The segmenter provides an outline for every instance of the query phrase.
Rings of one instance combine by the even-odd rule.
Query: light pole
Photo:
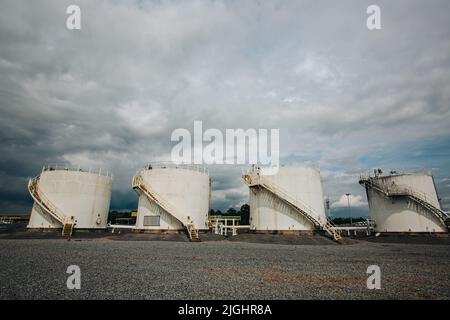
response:
[[[325,203],[325,208],[327,213],[328,213],[327,215],[330,220],[332,220],[331,215],[330,205],[330,201],[329,198],[326,198]]]
[[[349,195],[350,197],[351,193],[346,193],[345,195],[347,196],[348,204],[348,210],[350,218],[350,224],[352,224],[352,218],[350,212],[350,206]]]

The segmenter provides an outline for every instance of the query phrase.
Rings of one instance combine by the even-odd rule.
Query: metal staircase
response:
[[[67,216],[51,202],[39,188],[39,176],[30,179],[28,185],[28,189],[34,201],[47,213],[56,220],[62,225],[62,235],[70,238],[73,232],[73,228],[75,224],[73,216],[69,217]]]
[[[197,230],[192,223],[190,223],[186,225],[189,237],[189,238],[191,241],[196,242],[200,241],[199,235]]]
[[[339,232],[328,218],[325,223],[322,222],[315,217],[315,210],[310,206],[297,200],[290,195],[278,186],[273,183],[266,180],[258,173],[253,172],[243,174],[243,178],[246,184],[250,187],[255,187],[259,186],[262,187],[276,196],[285,202],[303,216],[313,223],[316,228],[323,230],[329,235],[336,241],[341,242],[342,238]]]
[[[62,230],[62,236],[66,236],[66,237],[70,238],[73,232],[74,223],[65,223]]]
[[[167,201],[147,185],[145,184],[141,175],[139,173],[133,177],[132,187],[139,190],[146,195],[148,199],[155,203],[161,208],[168,213],[177,219],[185,227],[189,237],[189,241],[200,241],[198,230],[191,221],[187,221],[184,215],[181,215],[179,210],[173,206]]]
[[[376,178],[372,177],[365,178],[361,178],[359,183],[367,188],[370,188],[388,197],[405,197],[425,209],[434,214],[446,227],[450,233],[450,214],[440,209],[440,205],[435,200],[428,197],[428,200],[426,194],[418,192],[406,186],[398,185],[394,184],[388,185],[381,183]]]

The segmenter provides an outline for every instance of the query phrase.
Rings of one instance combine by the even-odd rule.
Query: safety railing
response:
[[[313,223],[315,227],[320,228],[325,231],[330,235],[337,241],[342,239],[339,232],[335,228],[331,221],[327,218],[326,221],[320,221],[320,219],[316,218],[317,214],[313,208],[309,205],[293,197],[288,193],[278,186],[272,182],[268,181],[259,174],[258,170],[249,170],[248,174],[244,174],[243,177],[244,181],[250,186],[255,185],[259,185],[263,187],[274,194],[281,199],[288,202],[292,206],[301,214]]]
[[[52,203],[40,190],[38,182],[39,182],[39,176],[29,180],[28,188],[31,195],[37,204],[58,221],[64,225],[66,218],[65,214]]]
[[[361,177],[360,184],[363,184],[382,193],[388,197],[403,196],[408,198],[424,207],[436,215],[445,225],[449,226],[450,220],[450,214],[440,209],[440,205],[438,201],[431,196],[426,194],[425,192],[420,192],[415,190],[410,187],[404,185],[394,184],[390,183],[390,184],[379,182],[377,178],[373,177]]]
[[[94,174],[97,174],[101,176],[104,176],[113,178],[113,174],[108,170],[107,170],[100,168],[86,168],[79,166],[74,166],[69,164],[59,163],[61,164],[56,163],[54,164],[43,165],[42,172],[49,171],[67,171],[82,172]]]
[[[197,229],[195,229],[193,222],[188,220],[185,216],[181,215],[179,210],[173,206],[171,204],[145,183],[143,178],[139,173],[133,177],[132,186],[134,189],[138,189],[146,195],[148,199],[152,201],[165,211],[177,219],[187,230],[190,240],[199,240],[194,238],[193,234],[196,234],[197,239],[198,237]]]
[[[62,235],[70,237],[72,233],[74,225],[74,220],[73,216],[68,216],[51,202],[40,189],[39,184],[39,176],[29,180],[28,187],[29,192],[36,204],[40,206],[43,210],[55,219],[62,224]]]
[[[168,162],[161,161],[157,162],[153,162],[146,165],[144,167],[141,171],[143,170],[160,169],[172,168],[175,169],[181,169],[195,171],[202,173],[209,174],[209,170],[205,166],[193,164],[182,163],[178,164],[173,162]]]

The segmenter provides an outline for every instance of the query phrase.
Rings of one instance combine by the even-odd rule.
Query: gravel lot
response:
[[[450,298],[450,246],[446,244],[428,245],[424,244],[378,243],[362,241],[342,246],[331,244],[308,245],[257,243],[218,240],[195,243],[180,241],[119,241],[109,238],[75,239],[69,242],[63,239],[0,239],[0,299],[446,299]],[[370,290],[366,289],[367,267],[373,264],[379,265],[382,271],[381,290]],[[69,290],[66,286],[67,277],[66,270],[69,265],[78,265],[81,269],[81,290]]]

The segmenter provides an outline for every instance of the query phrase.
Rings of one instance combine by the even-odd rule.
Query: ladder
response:
[[[70,237],[72,234],[74,225],[75,225],[73,216],[69,218],[46,197],[44,193],[40,190],[39,185],[39,176],[30,179],[28,185],[28,189],[35,203],[39,205],[44,211],[56,220],[62,225],[62,236]]]
[[[418,192],[406,186],[398,185],[388,185],[380,183],[373,177],[369,177],[367,178],[361,178],[359,182],[360,184],[372,189],[388,197],[405,197],[412,201],[433,214],[439,219],[441,223],[445,225],[448,231],[450,232],[450,214],[440,209],[440,205],[434,201],[429,196],[427,200],[427,194]]]
[[[198,233],[198,229],[195,228],[193,222],[187,221],[185,217],[181,215],[179,210],[173,206],[167,201],[147,185],[144,182],[142,176],[139,174],[133,177],[132,185],[133,189],[137,189],[141,191],[147,198],[156,204],[165,211],[174,217],[185,227],[189,237],[189,241],[200,241]]]
[[[251,172],[243,174],[243,178],[246,184],[250,187],[254,187],[258,186],[262,187],[276,196],[292,207],[295,211],[299,213],[304,217],[308,219],[317,229],[323,230],[329,235],[337,242],[341,242],[342,238],[339,231],[335,227],[331,221],[327,218],[326,222],[322,222],[315,217],[315,210],[310,206],[297,200],[281,188],[275,184],[266,180],[265,178],[258,173]]]
[[[187,225],[187,229],[190,241],[194,242],[198,242],[200,241],[199,234],[197,229],[195,229],[194,225],[192,223],[188,223]]]
[[[62,236],[71,237],[73,230],[74,224],[72,223],[65,223],[63,227],[62,234]]]

